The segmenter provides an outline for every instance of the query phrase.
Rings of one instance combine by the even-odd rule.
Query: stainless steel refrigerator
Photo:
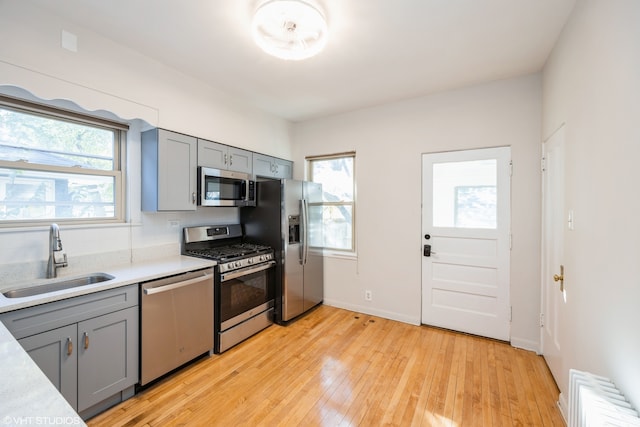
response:
[[[286,179],[256,182],[256,196],[257,202],[255,207],[243,207],[240,211],[246,240],[252,242],[266,244],[274,248],[276,260],[275,285],[275,322],[284,324],[323,302],[323,263],[322,250],[310,247],[310,236],[317,242],[321,242],[322,224],[322,208],[311,204],[322,201],[322,189],[321,184],[303,181]]]

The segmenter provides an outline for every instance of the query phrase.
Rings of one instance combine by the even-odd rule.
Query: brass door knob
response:
[[[563,285],[564,279],[564,266],[562,265],[560,265],[560,274],[554,274],[553,278],[555,282],[560,282],[560,291],[563,292],[564,290],[564,283]]]

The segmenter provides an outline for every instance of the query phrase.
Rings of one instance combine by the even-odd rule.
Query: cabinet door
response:
[[[233,147],[229,147],[229,164],[228,166],[229,170],[251,174],[253,170],[253,152]]]
[[[196,138],[163,130],[159,130],[158,146],[158,210],[166,211],[196,210],[196,192],[197,142]]]
[[[253,153],[253,172],[256,177],[267,177],[272,178],[274,175],[273,163],[272,162],[273,158],[271,157],[256,153]]]
[[[207,167],[219,169],[227,169],[229,160],[228,146],[211,141],[200,139],[198,139],[197,144],[198,152],[197,165]]]
[[[288,179],[292,178],[292,171],[293,163],[287,160],[276,158],[274,158],[274,165],[275,177],[279,179]]]
[[[108,314],[78,323],[78,411],[82,411],[138,382],[138,307],[132,307],[127,309]]]
[[[33,360],[74,409],[77,409],[77,353],[78,349],[77,336],[77,325],[73,324],[17,340]]]

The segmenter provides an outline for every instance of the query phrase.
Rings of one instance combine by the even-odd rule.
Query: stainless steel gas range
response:
[[[243,242],[242,226],[238,224],[225,225],[200,226],[184,228],[184,239],[182,249],[184,255],[210,259],[217,261],[214,278],[214,352],[221,353],[239,343],[273,323],[274,297],[274,281],[275,263],[273,249],[267,246]]]

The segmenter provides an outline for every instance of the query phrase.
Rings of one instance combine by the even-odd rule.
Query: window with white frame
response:
[[[72,223],[123,221],[121,145],[127,126],[119,123],[5,97],[0,97],[0,226],[11,226],[47,223],[52,221]]]
[[[308,165],[308,180],[322,184],[322,201],[309,203],[310,217],[322,217],[322,233],[310,233],[310,246],[319,247],[338,251],[355,252],[355,152],[344,153],[324,156],[307,157]]]

